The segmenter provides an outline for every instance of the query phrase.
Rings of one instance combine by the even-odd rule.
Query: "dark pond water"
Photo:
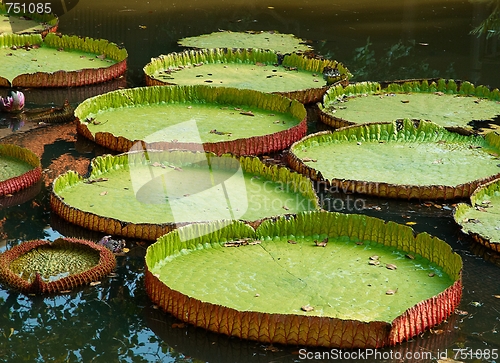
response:
[[[491,13],[492,7],[483,1],[408,0],[394,1],[352,0],[348,2],[330,0],[312,1],[302,0],[248,1],[202,0],[178,1],[112,1],[83,0],[60,18],[60,32],[107,39],[127,47],[129,54],[127,79],[99,86],[70,90],[26,90],[29,107],[60,105],[67,98],[75,106],[85,98],[120,87],[144,85],[142,68],[153,56],[181,50],[176,43],[179,38],[213,32],[219,30],[275,30],[308,39],[318,53],[342,61],[356,76],[355,80],[386,80],[440,76],[466,80],[500,88],[500,58],[496,40],[473,36],[468,33]],[[19,294],[0,286],[0,362],[305,362],[299,347],[276,347],[219,336],[183,324],[158,310],[149,302],[143,287],[144,254],[147,244],[140,241],[128,241],[129,254],[118,258],[117,276],[104,279],[99,286],[82,288],[66,295],[44,298]],[[455,314],[436,329],[399,346],[378,351],[382,355],[365,361],[399,362],[397,354],[413,353],[414,361],[433,361],[443,356],[469,362],[499,362],[491,355],[500,354],[500,306],[499,255],[471,244],[470,240],[460,234],[451,217],[452,204],[432,205],[416,202],[399,202],[357,197],[365,209],[353,210],[352,196],[324,194],[324,207],[337,211],[362,213],[402,223],[415,222],[415,230],[428,232],[446,240],[464,259],[462,315]],[[1,129],[2,142],[13,142],[30,147],[42,157],[44,175],[42,183],[14,200],[0,200],[0,252],[28,239],[44,238],[52,240],[62,235],[97,239],[101,236],[68,225],[51,216],[48,195],[50,181],[60,173],[72,168],[84,173],[91,158],[106,152],[76,136],[73,124],[27,130],[34,125],[25,125],[13,133],[8,127]],[[312,131],[320,127],[313,118],[310,124]],[[482,355],[471,357],[471,351]]]

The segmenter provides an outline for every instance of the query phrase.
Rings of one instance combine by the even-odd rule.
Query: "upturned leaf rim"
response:
[[[211,224],[186,226],[161,237],[147,249],[145,281],[147,293],[151,300],[165,311],[184,321],[217,333],[268,343],[345,348],[377,348],[398,344],[419,334],[445,320],[459,304],[462,293],[462,259],[447,243],[426,233],[416,234],[410,227],[368,216],[321,211],[300,213],[294,216],[265,221],[255,229],[236,221],[229,225],[220,226],[217,221]],[[219,241],[243,238],[261,238],[265,236],[286,236],[291,234],[297,235],[326,234],[330,236],[347,236],[360,241],[368,240],[395,247],[409,253],[417,253],[442,267],[455,282],[442,292],[411,307],[390,323],[379,321],[364,322],[325,317],[288,314],[274,314],[249,311],[241,311],[194,298],[170,288],[155,275],[150,270],[156,263],[171,255],[190,249],[201,249],[204,245]]]

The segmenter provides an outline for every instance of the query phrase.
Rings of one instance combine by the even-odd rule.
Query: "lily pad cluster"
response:
[[[146,290],[153,302],[179,319],[215,332],[237,337],[271,343],[349,348],[375,348],[400,343],[443,321],[451,314],[460,301],[462,260],[446,243],[425,233],[416,235],[411,228],[371,217],[324,212],[310,212],[287,218],[265,221],[255,229],[238,221],[222,226],[217,223],[185,226],[162,237],[148,248],[146,256]],[[379,265],[368,263],[376,259]]]
[[[0,280],[26,294],[41,294],[67,292],[75,287],[97,281],[112,272],[116,265],[114,254],[106,248],[89,241],[71,238],[61,238],[52,242],[44,240],[36,240],[24,242],[1,254],[0,255]]]
[[[10,195],[35,184],[40,180],[42,171],[39,158],[34,153],[27,149],[16,145],[6,144],[0,144],[0,161],[1,165],[0,172],[0,196]]]

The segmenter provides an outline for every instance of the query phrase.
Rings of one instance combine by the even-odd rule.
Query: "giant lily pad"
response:
[[[332,60],[321,60],[295,54],[285,55],[282,60],[275,52],[257,49],[209,49],[211,50],[188,51],[181,53],[173,53],[155,58],[144,67],[147,85],[193,85],[206,84],[244,89],[250,89],[272,93],[278,93],[305,103],[315,102],[319,101],[326,91],[328,86],[323,77],[324,68],[336,70],[336,81],[346,83],[351,76],[349,72],[342,64]]]
[[[41,35],[22,35],[8,34],[0,36],[0,57],[2,61],[2,67],[0,71],[0,85],[18,87],[62,87],[87,85],[106,81],[117,77],[125,73],[127,53],[125,49],[120,49],[117,45],[104,40],[97,40],[89,38],[82,38],[75,36],[60,36],[50,33],[42,40]]]
[[[270,343],[351,348],[373,348],[395,344],[408,339],[441,322],[449,316],[458,305],[461,297],[461,258],[444,242],[425,233],[416,235],[411,228],[367,216],[323,212],[302,213],[295,217],[263,222],[256,230],[239,222],[221,227],[216,223],[184,227],[162,237],[148,248],[146,255],[146,290],[153,302],[183,321],[223,334]]]
[[[377,123],[347,127],[333,132],[328,131],[311,135],[292,145],[289,159],[292,167],[296,170],[327,185],[346,192],[354,192],[391,198],[448,199],[468,197],[478,185],[483,184],[500,176],[498,157],[500,153],[500,136],[494,133],[484,136],[466,136],[451,132],[431,122],[403,120],[390,123]]]
[[[252,31],[242,32],[220,31],[181,39],[177,42],[182,46],[201,49],[226,48],[253,48],[271,50],[282,54],[296,52],[302,52],[309,51],[310,47],[306,45],[304,40],[298,38],[291,34],[281,34],[275,31]]]
[[[0,2],[0,35],[8,33],[23,34],[31,34],[35,33],[44,36],[51,32],[56,32],[58,25],[58,17],[45,11],[44,7],[45,3],[32,3],[24,4],[24,10],[36,10],[29,13],[22,13],[21,3],[11,3],[8,5]],[[17,14],[12,7],[16,4],[17,10]],[[8,10],[12,10],[9,13]]]
[[[34,153],[29,150],[16,145],[4,144],[0,144],[0,196],[8,195],[29,187],[37,183],[41,177],[41,171],[40,160]]]
[[[114,235],[153,240],[177,227],[190,223],[215,220],[230,220],[239,219],[258,224],[261,220],[279,215],[318,209],[318,201],[310,180],[288,169],[264,165],[258,158],[252,157],[233,158],[228,155],[217,157],[212,154],[174,151],[165,152],[137,151],[129,154],[99,157],[92,161],[92,173],[86,179],[71,171],[58,177],[54,182],[51,203],[52,210],[65,220],[92,230]]]
[[[428,120],[450,129],[464,128],[471,130],[470,121],[492,120],[500,114],[500,93],[498,89],[491,91],[485,86],[475,86],[468,82],[441,79],[429,82],[427,80],[382,84],[374,82],[364,82],[353,84],[343,87],[339,85],[328,90],[323,99],[323,103],[320,107],[321,113],[320,117],[323,122],[334,127],[338,127],[369,122],[383,122],[406,118]]]
[[[230,152],[236,155],[257,155],[285,149],[305,135],[307,128],[305,107],[300,103],[281,96],[249,90],[203,86],[155,86],[120,90],[88,99],[79,105],[75,112],[78,119],[77,130],[86,137],[110,149],[125,152],[131,149],[134,144],[140,141],[156,149],[202,149],[213,152],[219,155]]]
[[[42,294],[66,291],[78,286],[98,280],[112,272],[116,265],[115,257],[110,250],[91,241],[69,238],[60,238],[53,242],[42,240],[35,240],[22,243],[5,252],[0,255],[0,279],[25,293],[38,293]]]
[[[500,179],[496,179],[476,189],[470,197],[470,204],[461,203],[457,204],[454,214],[454,219],[461,227],[463,232],[469,234],[476,241],[495,251],[500,252],[500,230],[499,226],[500,216]]]

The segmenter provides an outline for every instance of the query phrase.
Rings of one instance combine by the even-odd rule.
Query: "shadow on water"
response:
[[[427,76],[454,77],[493,87],[500,87],[499,58],[495,39],[471,36],[469,32],[489,15],[491,9],[487,2],[469,2],[449,0],[407,0],[399,2],[376,2],[365,0],[343,2],[332,0],[304,1],[243,1],[195,0],[187,2],[135,1],[108,2],[93,0],[82,0],[60,18],[60,32],[107,39],[126,47],[129,54],[127,77],[103,85],[81,88],[46,90],[25,90],[29,107],[48,107],[62,104],[67,98],[74,107],[87,97],[127,86],[144,85],[143,67],[152,57],[183,49],[177,45],[177,39],[216,31],[275,30],[309,40],[318,53],[343,62],[361,80],[386,80]],[[184,324],[154,307],[146,295],[144,288],[144,255],[148,244],[142,241],[126,241],[130,252],[117,258],[118,269],[96,286],[86,286],[64,295],[43,298],[21,295],[4,286],[0,287],[0,362],[285,362],[326,361],[330,350],[309,348],[306,352],[319,352],[324,359],[306,359],[300,355],[302,347],[273,346],[221,336]],[[394,355],[410,353],[421,362],[434,362],[445,355],[460,361],[474,361],[455,353],[464,348],[483,353],[500,348],[500,286],[497,278],[500,265],[500,255],[476,245],[459,231],[452,218],[453,204],[386,200],[351,194],[323,192],[319,197],[326,209],[348,213],[360,213],[409,225],[418,232],[426,232],[445,240],[463,259],[463,298],[457,313],[435,329],[398,346],[379,350],[387,355],[365,361],[400,362]],[[98,240],[103,236],[63,222],[50,213],[49,196],[52,179],[71,168],[85,175],[91,157],[109,152],[76,135],[74,122],[63,125],[22,127],[14,132],[9,128],[1,129],[3,141],[29,147],[41,157],[44,170],[42,182],[18,195],[0,199],[0,252],[27,239],[47,238],[52,240],[62,235]],[[310,133],[328,128],[315,121],[315,111],[310,109]],[[482,356],[475,361],[494,362],[493,358]],[[340,360],[330,356],[330,361],[360,361],[356,359]]]

